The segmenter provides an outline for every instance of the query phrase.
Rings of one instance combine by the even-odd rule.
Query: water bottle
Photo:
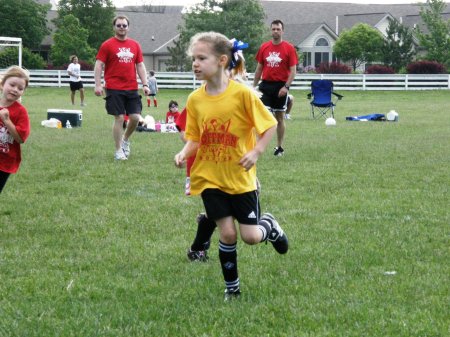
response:
[[[72,128],[71,124],[69,120],[67,120],[66,123],[66,128],[70,129],[71,128]]]

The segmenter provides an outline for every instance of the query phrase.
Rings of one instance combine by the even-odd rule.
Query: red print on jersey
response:
[[[199,151],[199,159],[201,160],[219,162],[226,162],[232,159],[230,152],[230,150],[237,147],[238,137],[229,132],[231,121],[229,120],[225,122],[219,119],[212,119],[204,123],[201,139],[201,147]]]

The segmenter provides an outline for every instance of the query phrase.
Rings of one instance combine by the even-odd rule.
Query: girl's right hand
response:
[[[3,109],[0,109],[0,119],[4,122],[9,119],[9,110],[5,108],[1,108]]]

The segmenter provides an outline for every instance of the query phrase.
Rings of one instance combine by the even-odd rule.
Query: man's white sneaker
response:
[[[121,148],[125,156],[128,158],[130,154],[130,141],[128,141],[122,140],[121,144]]]
[[[115,160],[127,160],[127,158],[122,149],[121,149],[117,151],[116,151],[114,156]]]

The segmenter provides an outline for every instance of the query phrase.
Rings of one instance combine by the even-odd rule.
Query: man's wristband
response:
[[[150,87],[146,84],[144,84],[143,87]]]
[[[290,88],[290,86],[286,84],[284,86],[288,91]]]

